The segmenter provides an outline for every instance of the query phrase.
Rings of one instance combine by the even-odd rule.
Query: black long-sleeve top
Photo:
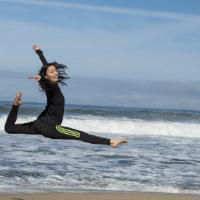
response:
[[[57,83],[53,84],[49,84],[49,86],[45,89],[45,93],[47,97],[47,104],[44,111],[41,112],[37,119],[38,119],[45,123],[55,125],[59,125],[61,124],[63,119],[64,111],[65,100],[60,88]],[[48,63],[41,50],[37,50],[36,52],[38,55],[41,61],[44,66]]]

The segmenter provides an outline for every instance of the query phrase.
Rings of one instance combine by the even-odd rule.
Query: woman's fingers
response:
[[[41,77],[40,75],[35,75],[37,76],[31,76],[27,78],[29,79],[33,79],[37,81],[38,81],[42,78]]]
[[[36,51],[42,49],[37,45],[33,45],[32,48]]]
[[[35,79],[35,77],[28,77],[28,79]]]
[[[37,77],[28,77],[28,79],[33,79],[37,80],[39,78]]]

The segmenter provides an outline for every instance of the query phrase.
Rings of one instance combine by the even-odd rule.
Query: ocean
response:
[[[200,194],[200,111],[150,109],[142,108],[102,106],[80,105],[66,105],[65,109],[65,113],[62,125],[85,131],[92,134],[109,138],[127,138],[128,144],[122,145],[115,149],[105,145],[95,145],[79,141],[67,140],[52,140],[39,135],[11,134],[5,133],[4,128],[5,121],[12,104],[12,102],[1,101],[0,104],[0,135],[1,139],[0,152],[0,192],[42,192],[93,191],[138,191]],[[24,103],[19,110],[17,123],[22,123],[31,121],[35,119],[45,106],[45,104],[33,103]]]

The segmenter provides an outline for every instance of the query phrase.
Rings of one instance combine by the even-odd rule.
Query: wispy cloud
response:
[[[169,12],[151,11],[139,9],[132,9],[115,7],[111,6],[89,5],[78,3],[70,3],[54,1],[42,0],[29,0],[31,1],[23,0],[0,0],[0,2],[13,3],[29,5],[41,6],[60,7],[68,9],[73,9],[85,11],[97,12],[101,12],[117,14],[129,15],[145,17],[159,18],[163,19],[176,20],[200,20],[200,16],[198,15],[179,13],[173,12]]]
[[[31,20],[32,14],[28,15],[27,18],[18,17],[13,14],[10,18],[2,17],[0,20],[0,34],[2,39],[1,46],[2,52],[0,56],[0,68],[17,69],[21,71],[35,71],[35,65],[40,66],[39,61],[32,56],[31,44],[38,43],[47,50],[49,59],[67,63],[72,66],[70,74],[75,75],[81,72],[82,76],[101,77],[128,79],[136,78],[145,80],[199,80],[199,58],[198,47],[200,28],[200,23],[199,16],[193,15],[178,14],[174,13],[174,18],[169,18],[169,13],[165,13],[167,19],[173,20],[159,20],[160,24],[150,18],[156,12],[146,12],[150,15],[141,14],[147,11],[141,11],[137,16],[147,16],[141,25],[140,21],[134,20],[134,24],[129,23],[119,31],[111,28],[107,29],[108,25],[118,25],[119,16],[110,21],[106,22],[107,16],[101,18],[101,23],[96,23],[95,18],[93,22],[96,26],[83,20],[79,24],[80,15],[74,23],[78,27],[87,24],[87,28],[75,28],[66,22],[67,26],[61,24],[58,26],[53,14],[48,12],[48,6],[54,7],[58,5],[58,12],[65,7],[68,9],[81,9],[92,13],[96,8],[99,12],[105,8],[112,10],[117,8],[110,7],[94,6],[79,4],[60,3],[53,1],[40,1],[32,0],[28,1],[20,0],[0,0],[0,3],[3,2],[9,3],[3,5],[12,6],[16,2],[16,10],[23,5],[30,6],[30,10],[44,6],[45,10],[43,14],[52,22],[47,24],[45,20]],[[123,14],[132,13],[133,17],[127,17],[124,22],[132,21],[136,12],[132,9],[118,9],[124,12],[116,12]],[[30,48],[30,51],[25,50]],[[16,35],[18,36],[16,41]]]

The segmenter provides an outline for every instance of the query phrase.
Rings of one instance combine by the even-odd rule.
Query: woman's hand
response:
[[[41,49],[38,45],[34,45],[32,46],[33,50],[38,51],[36,50],[41,50]]]
[[[32,79],[33,79],[37,81],[40,81],[41,77],[40,75],[37,75],[33,76],[27,78]]]

